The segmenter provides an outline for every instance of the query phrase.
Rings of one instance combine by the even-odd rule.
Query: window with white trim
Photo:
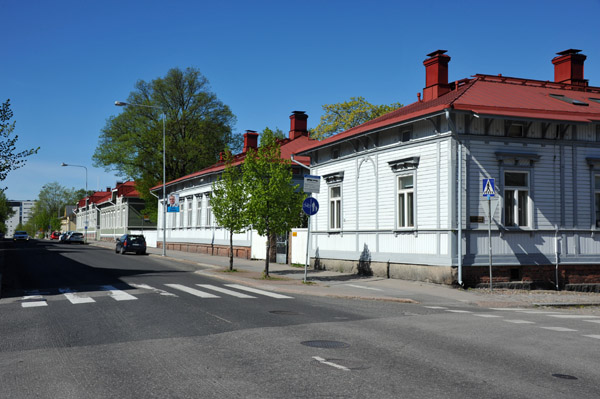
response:
[[[341,229],[342,215],[341,217],[342,212],[341,201],[342,200],[341,185],[329,187],[329,214],[330,212],[329,228],[333,230],[337,230]]]
[[[196,197],[196,226],[201,226],[202,205],[202,197],[203,196],[199,195],[197,196]]]
[[[504,173],[504,220],[505,226],[526,227],[530,226],[529,219],[529,172],[523,172],[508,171]]]
[[[193,206],[192,198],[189,198],[186,200],[187,204],[187,223],[186,227],[190,228],[192,225],[192,204]]]
[[[181,198],[183,199],[180,199],[179,208],[179,228],[183,228],[184,227],[184,223],[185,205],[185,199]]]
[[[206,198],[206,211],[205,226],[207,227],[211,227],[212,225],[212,207],[210,201],[211,193],[207,193],[205,194]]]
[[[398,176],[398,213],[397,211],[398,219],[398,228],[414,227],[414,174]]]

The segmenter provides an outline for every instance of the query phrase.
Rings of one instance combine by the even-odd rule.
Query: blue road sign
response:
[[[482,195],[488,197],[488,198],[494,196],[495,196],[495,179],[491,178],[489,179],[483,179],[482,188]]]
[[[303,210],[306,214],[310,216],[314,215],[318,212],[319,208],[319,204],[317,200],[312,197],[308,197],[304,200],[303,205]]]

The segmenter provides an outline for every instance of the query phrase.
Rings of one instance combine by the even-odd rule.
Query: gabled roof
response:
[[[453,83],[451,92],[429,101],[418,101],[319,142],[315,142],[299,150],[298,154],[305,154],[313,150],[356,136],[383,128],[408,122],[412,120],[440,113],[447,109],[453,110],[469,111],[483,116],[487,115],[500,117],[588,123],[593,122],[600,122],[600,87],[583,87],[560,83],[478,74],[471,78]]]
[[[88,204],[101,204],[110,201],[114,192],[116,191],[117,197],[134,198],[139,198],[140,196],[139,192],[136,190],[134,181],[129,181],[122,183],[119,182],[114,189],[106,191],[101,191],[95,192],[88,197],[84,197],[78,201],[77,207],[80,208],[85,206],[86,198],[88,199]]]
[[[281,158],[289,160],[292,154],[296,153],[300,149],[306,147],[311,142],[316,141],[304,135],[291,139],[287,138],[283,139],[278,139],[278,143],[280,144]],[[220,161],[204,169],[170,181],[165,184],[168,186],[181,182],[204,176],[208,176],[217,173],[221,173],[225,168],[225,161]],[[245,152],[233,156],[233,166],[241,165],[244,161],[247,153]],[[303,164],[309,166],[310,158],[306,156],[299,156],[294,159]],[[152,191],[162,188],[162,183],[149,189]]]

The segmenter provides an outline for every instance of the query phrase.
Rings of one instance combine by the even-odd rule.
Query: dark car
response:
[[[13,240],[16,241],[20,240],[27,241],[29,240],[29,236],[27,232],[25,231],[15,231],[13,235]]]
[[[143,235],[138,235],[126,234],[116,239],[116,248],[114,252],[123,254],[126,252],[134,252],[139,255],[142,254],[142,255],[146,253],[146,243],[145,239]]]

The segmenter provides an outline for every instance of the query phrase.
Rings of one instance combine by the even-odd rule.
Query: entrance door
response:
[[[279,236],[279,234],[276,238],[276,263],[287,264],[288,244],[288,237],[287,235]]]

